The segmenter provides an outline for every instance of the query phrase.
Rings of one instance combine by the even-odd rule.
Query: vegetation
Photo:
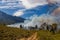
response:
[[[16,40],[22,38],[27,38],[34,34],[36,32],[37,32],[37,36],[38,40],[60,40],[60,32],[58,32],[55,34],[53,34],[53,33],[46,30],[26,30],[18,28],[8,27],[4,25],[0,25],[0,40]]]
[[[25,30],[18,28],[12,28],[14,27],[10,28],[12,27],[7,27],[4,25],[0,25],[0,40],[14,40],[19,39],[25,37],[27,38],[28,37],[32,35],[35,31],[34,30],[32,31]]]
[[[51,32],[45,30],[42,30],[38,31],[38,37],[39,39],[37,40],[60,40],[60,33],[58,32],[55,34],[54,34]]]

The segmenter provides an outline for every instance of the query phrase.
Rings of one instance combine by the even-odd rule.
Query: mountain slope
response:
[[[24,19],[20,17],[15,17],[7,14],[1,11],[0,12],[0,24],[11,24],[19,22],[24,22],[25,19]]]
[[[4,25],[0,25],[0,40],[16,40],[26,37],[27,38],[33,34],[34,32],[35,34],[35,31],[31,31],[18,28],[8,27]]]

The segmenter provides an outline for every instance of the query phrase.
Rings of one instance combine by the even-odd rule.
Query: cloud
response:
[[[26,9],[21,9],[23,10],[19,10],[14,13],[13,16],[21,16],[25,13],[22,12]]]
[[[24,8],[29,9],[35,7],[39,5],[42,5],[47,4],[46,1],[47,0],[44,1],[40,0],[42,1],[38,0],[32,0],[34,1],[30,0],[19,0],[17,1],[22,1],[22,4],[26,7]],[[26,9],[22,10],[18,10],[15,14],[14,12],[13,16],[20,16],[24,14],[23,11]]]
[[[30,0],[29,1],[29,2],[34,4],[37,3],[43,3],[41,4],[48,2],[45,0],[32,0],[34,1]]]
[[[48,3],[60,3],[60,0],[47,0]]]
[[[36,7],[38,5],[42,5],[47,4],[46,0],[45,1],[43,0],[44,1],[40,0],[32,0],[34,1],[30,0],[21,0],[23,5],[27,8],[28,8]]]
[[[19,16],[23,15],[23,12],[19,10],[19,11],[16,12],[12,15],[15,16]]]
[[[22,1],[14,0],[8,0],[6,1],[0,1],[0,8],[8,8],[6,9],[11,8],[17,8],[15,7],[20,8],[24,7],[22,3],[20,2]]]
[[[43,5],[48,3],[47,0],[32,0],[34,1],[30,0],[8,0],[6,1],[0,1],[0,8],[12,8],[17,7],[21,7],[25,6],[26,8],[30,8],[34,7],[38,5]],[[60,0],[50,0],[48,1],[55,2],[60,2]]]

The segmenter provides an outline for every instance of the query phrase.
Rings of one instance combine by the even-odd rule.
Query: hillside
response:
[[[5,13],[1,11],[0,12],[0,24],[11,24],[19,22],[24,22],[25,19],[24,18],[12,16]]]
[[[0,40],[21,40],[19,39],[23,40],[27,39],[26,40],[34,39],[39,40],[60,40],[60,31],[55,34],[54,34],[51,32],[44,30],[26,30],[18,28],[8,27],[4,25],[0,25]]]
[[[38,31],[37,35],[38,33],[38,37],[39,39],[37,40],[60,40],[60,32],[55,33],[57,34],[52,34],[52,32],[41,30],[42,31]]]
[[[25,30],[18,28],[20,29],[11,27],[7,27],[4,25],[0,25],[0,40],[14,40],[19,39],[25,37],[27,38],[28,37],[32,35],[35,31],[31,31]]]

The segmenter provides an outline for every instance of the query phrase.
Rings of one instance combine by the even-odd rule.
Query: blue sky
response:
[[[45,0],[32,0],[34,1],[30,0],[5,0],[7,1],[3,0],[4,1],[0,0],[0,10],[10,15],[15,16],[27,17],[32,15],[33,14],[41,15],[38,13],[34,13],[30,14],[32,13],[27,13],[27,14],[23,12],[29,9],[35,8],[36,7],[40,5],[40,6],[48,4],[49,3]],[[42,7],[40,11],[42,12],[42,15],[45,11],[46,13],[47,8],[48,9],[47,7],[43,7],[43,9]],[[32,12],[32,11],[31,10],[31,12]]]
[[[23,4],[22,5],[21,1],[13,0],[4,1],[0,0],[0,10],[7,13],[8,14],[13,15],[14,12],[25,8]]]
[[[11,15],[17,11],[25,8],[26,9],[28,9],[36,6],[37,5],[41,5],[47,3],[43,1],[42,0],[40,1],[41,0],[32,0],[34,1],[30,0],[0,0],[0,10],[1,10]],[[42,2],[44,3],[39,3],[42,1]]]
[[[8,9],[3,8],[1,9],[0,10],[10,15],[11,15],[15,14],[13,13],[19,10],[25,9],[24,8],[20,8]]]

